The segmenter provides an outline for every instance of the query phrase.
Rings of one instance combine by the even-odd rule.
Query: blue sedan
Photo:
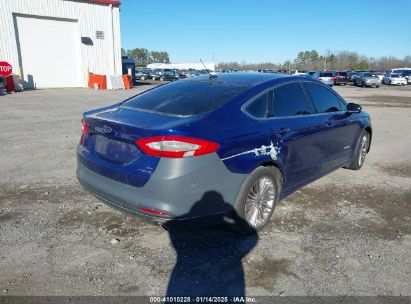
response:
[[[229,220],[232,213],[242,220],[229,224],[239,231],[260,230],[269,222],[277,202],[303,186],[335,170],[344,167],[356,170],[360,169],[370,148],[372,129],[369,115],[358,104],[348,103],[333,90],[319,81],[305,77],[276,74],[246,73],[232,73],[197,77],[178,81],[157,87],[114,105],[85,112],[82,119],[83,131],[77,150],[77,176],[82,186],[104,202],[152,222],[163,224],[172,221],[216,215],[222,215]],[[204,198],[216,198],[209,193],[217,194],[222,203],[212,199],[204,204]]]

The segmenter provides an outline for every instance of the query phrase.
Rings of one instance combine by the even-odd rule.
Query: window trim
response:
[[[288,118],[294,118],[305,117],[319,114],[317,113],[313,113],[313,110],[315,110],[312,106],[311,101],[307,96],[305,91],[301,83],[302,81],[300,80],[289,80],[291,81],[284,82],[270,87],[261,92],[257,95],[251,98],[244,103],[241,107],[241,111],[246,115],[255,120],[268,120]],[[266,116],[265,118],[261,118],[253,116],[252,114],[246,111],[246,109],[250,103],[251,103],[263,94],[267,93],[272,90],[273,98],[272,100],[274,100],[274,91],[275,89],[284,85],[290,84],[293,83],[298,83],[305,97],[308,107],[311,112],[311,113],[306,115],[302,115],[280,116],[282,117],[274,116]],[[269,113],[266,113],[272,115],[272,107],[268,107]],[[314,82],[312,81],[303,81],[305,82]],[[267,101],[266,100],[268,106],[268,99]]]
[[[268,120],[288,118],[297,118],[310,116],[327,115],[338,113],[346,113],[346,110],[336,111],[337,112],[320,113],[317,111],[311,99],[311,97],[305,88],[304,83],[313,83],[317,85],[321,86],[328,90],[336,96],[343,107],[346,107],[348,103],[336,92],[323,83],[312,80],[303,80],[292,80],[278,84],[266,89],[255,96],[246,101],[241,107],[241,111],[246,115],[255,120],[259,121],[264,120]],[[270,116],[263,118],[254,117],[252,114],[248,113],[245,109],[247,106],[261,95],[271,90],[274,92],[274,89],[283,85],[289,84],[295,82],[299,83],[305,95],[308,104],[312,114],[303,115],[285,116],[280,117]]]
[[[248,101],[247,100],[247,105],[244,104],[241,109],[243,110],[243,106],[244,108],[244,112],[245,112],[251,116],[256,119],[264,119],[268,117],[269,111],[268,96],[268,92],[271,90],[266,90],[253,97]],[[247,110],[248,107],[254,102],[262,96],[265,94],[266,95],[265,102],[265,117],[258,117],[253,115],[249,112]]]

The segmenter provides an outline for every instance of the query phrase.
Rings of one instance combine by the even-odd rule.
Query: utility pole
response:
[[[215,54],[213,51],[212,55],[213,63],[213,69],[215,72]]]

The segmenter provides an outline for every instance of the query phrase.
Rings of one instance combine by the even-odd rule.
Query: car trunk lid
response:
[[[143,153],[136,143],[137,139],[145,138],[158,135],[163,135],[164,129],[171,130],[181,123],[185,122],[190,119],[179,118],[139,111],[134,109],[124,108],[117,105],[97,111],[92,111],[84,113],[84,122],[86,126],[81,143],[78,148],[78,158],[81,163],[90,169],[105,176],[133,186],[143,186],[148,180],[156,168],[159,161],[159,157],[150,156]]]

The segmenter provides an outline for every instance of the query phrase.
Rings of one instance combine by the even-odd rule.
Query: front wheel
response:
[[[236,199],[235,208],[235,216],[239,219],[231,223],[227,223],[230,227],[238,232],[247,234],[259,231],[265,227],[272,216],[275,206],[279,199],[279,193],[281,186],[281,175],[278,169],[274,167],[258,167],[246,178],[241,187]]]
[[[361,135],[360,140],[353,155],[351,163],[347,168],[354,170],[360,170],[363,165],[367,154],[369,150],[370,140],[370,135],[367,131],[363,131]]]

